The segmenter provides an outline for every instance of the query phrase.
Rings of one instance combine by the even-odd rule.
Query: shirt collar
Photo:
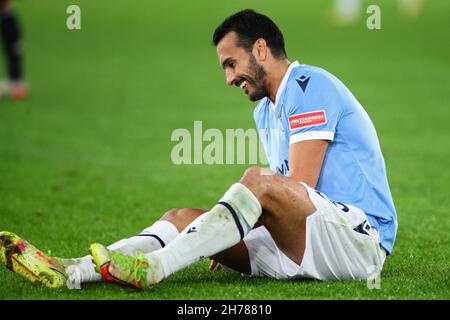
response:
[[[270,105],[273,110],[276,110],[276,105],[279,101],[280,97],[284,90],[287,82],[289,78],[293,68],[297,67],[300,65],[298,61],[293,61],[289,66],[283,78],[277,91],[275,100],[275,104],[272,103],[269,98]]]

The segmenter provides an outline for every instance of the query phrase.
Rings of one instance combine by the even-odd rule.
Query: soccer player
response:
[[[7,232],[0,233],[0,258],[9,268],[29,278],[54,287],[63,286],[66,278],[68,284],[99,280],[100,276],[106,281],[142,288],[149,288],[181,269],[206,257],[212,258],[212,268],[220,264],[244,274],[282,279],[309,278],[324,280],[364,279],[379,275],[387,255],[392,252],[397,228],[397,218],[386,175],[385,165],[374,126],[364,109],[341,81],[324,69],[288,60],[282,33],[271,19],[252,10],[243,10],[227,18],[214,32],[213,41],[228,85],[239,87],[251,101],[260,100],[254,112],[254,118],[271,168],[252,167],[245,171],[241,179],[230,187],[219,201],[209,210],[190,208],[169,210],[161,219],[138,235],[118,242],[107,248],[100,244],[91,244],[91,255],[77,259],[58,259],[47,256],[14,234]]]
[[[0,84],[0,98],[3,96],[8,96],[14,100],[18,100],[26,98],[28,91],[23,78],[21,36],[21,29],[19,25],[17,17],[11,7],[11,0],[0,0],[0,36],[2,40],[2,45],[6,60],[8,75],[7,80],[2,81]]]

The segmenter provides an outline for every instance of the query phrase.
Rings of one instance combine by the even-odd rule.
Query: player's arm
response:
[[[334,139],[337,125],[344,113],[344,105],[342,102],[341,93],[336,81],[331,77],[324,73],[318,72],[304,75],[308,79],[308,83],[302,87],[298,85],[298,80],[295,82],[291,82],[287,89],[286,98],[286,114],[288,122],[287,124],[289,131],[289,148],[288,159],[290,176],[294,179],[305,183],[311,187],[316,189],[319,180],[328,146]]]
[[[290,177],[300,182],[300,181],[305,183],[314,189],[317,184],[320,174],[323,162],[329,141],[325,140],[305,140],[307,141],[302,141],[291,144],[289,150],[289,167]]]

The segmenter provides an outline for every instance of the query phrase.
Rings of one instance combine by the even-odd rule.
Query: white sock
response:
[[[151,226],[145,229],[139,234],[130,238],[121,240],[107,247],[110,251],[116,251],[130,255],[135,255],[138,250],[144,253],[148,253],[162,248],[176,237],[179,233],[176,227],[170,222],[166,220],[158,220]]]
[[[138,250],[147,253],[160,249],[174,239],[179,233],[176,227],[171,222],[164,220],[159,220],[149,227],[145,229],[139,234],[135,236],[121,240],[107,247],[109,250],[121,252],[130,255],[135,255]],[[84,257],[73,259],[63,259],[63,262],[66,267],[66,271],[68,275],[67,286],[72,289],[80,289],[80,283],[101,281],[101,275],[95,271],[95,265],[92,261],[92,255],[88,255]]]
[[[228,190],[218,204],[209,211],[203,214],[196,219],[189,225],[169,244],[166,247],[145,255],[151,261],[155,261],[156,276],[153,280],[160,281],[164,278],[191,264],[231,247],[239,242],[251,230],[261,214],[262,210],[261,206],[258,200],[248,188],[240,183],[236,183]]]
[[[95,270],[95,265],[92,261],[92,256],[89,255],[81,258],[67,259],[62,259],[65,266],[66,274],[67,272],[68,278],[66,284],[69,289],[81,289],[81,283],[90,282],[101,281],[101,276]]]

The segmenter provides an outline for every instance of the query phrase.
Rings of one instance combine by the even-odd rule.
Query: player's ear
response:
[[[268,49],[266,41],[262,38],[260,38],[255,42],[254,47],[254,56],[260,61],[264,61],[267,59]]]

